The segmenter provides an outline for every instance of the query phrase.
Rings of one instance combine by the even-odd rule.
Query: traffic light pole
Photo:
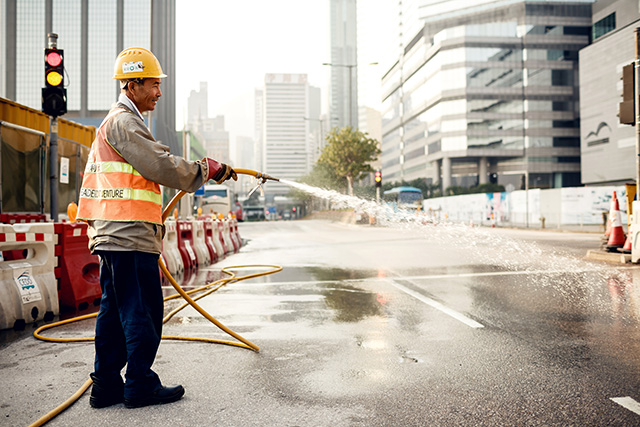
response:
[[[58,220],[58,145],[57,141],[58,133],[58,121],[57,117],[51,117],[50,126],[50,199],[51,217],[52,221],[57,222]]]
[[[57,116],[52,116],[50,122],[50,202],[51,218],[53,222],[58,222],[58,145],[57,141],[58,137],[58,121]],[[48,44],[49,48],[57,49],[57,36],[54,32],[53,33],[48,34]]]

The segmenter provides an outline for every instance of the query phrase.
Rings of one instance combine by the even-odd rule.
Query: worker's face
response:
[[[160,88],[161,82],[161,78],[147,78],[141,83],[131,82],[129,90],[132,100],[140,112],[143,113],[146,111],[153,111],[158,100],[162,95]]]

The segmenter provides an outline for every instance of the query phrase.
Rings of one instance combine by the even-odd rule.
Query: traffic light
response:
[[[623,83],[622,100],[619,104],[619,121],[621,124],[634,125],[636,120],[635,113],[635,104],[634,100],[635,94],[635,75],[634,62],[623,67],[622,76]]]
[[[42,90],[42,109],[44,113],[55,117],[63,115],[67,112],[67,103],[66,90],[64,87],[64,55],[63,50],[54,48],[47,48],[45,51],[45,86]]]
[[[375,172],[375,179],[374,177],[375,182],[375,186],[378,188],[382,186],[382,179],[381,172],[382,171],[378,170],[376,171]]]

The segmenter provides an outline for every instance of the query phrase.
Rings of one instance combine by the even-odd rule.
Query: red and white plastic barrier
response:
[[[219,251],[216,247],[216,244],[214,238],[214,233],[213,231],[214,227],[214,223],[210,220],[203,221],[205,237],[205,242],[209,252],[212,263],[214,263],[218,261],[220,257],[218,256]]]
[[[6,213],[4,214],[0,214],[0,223],[8,224],[25,223],[42,222],[46,222],[47,220],[46,214],[40,214],[18,213]]]
[[[54,228],[57,238],[57,243],[55,247],[55,253],[57,260],[57,266],[55,270],[55,276],[58,280],[58,293],[61,306],[77,310],[83,310],[92,305],[96,307],[100,305],[101,294],[100,281],[100,264],[99,257],[90,253],[88,248],[87,223],[55,223]]]
[[[233,218],[230,222],[230,226],[232,238],[234,239],[237,244],[237,250],[239,250],[242,246],[242,240],[239,233],[238,226],[238,220]]]
[[[54,272],[55,263],[54,246],[54,223],[42,223],[34,222],[10,225],[0,223],[0,251],[25,251],[25,259],[7,260],[0,260],[0,329],[15,328],[21,328],[27,323],[43,319],[50,320],[59,313],[59,305],[56,278]]]
[[[226,255],[226,254],[230,252],[228,242],[228,240],[225,235],[224,228],[224,221],[219,219],[217,221],[216,219],[218,230],[219,239],[222,249],[222,253]]]
[[[193,248],[193,233],[191,221],[177,221],[178,229],[178,245],[185,269],[185,274],[189,274],[198,268],[198,260],[195,252]]]
[[[178,243],[178,234],[176,221],[168,220],[165,223],[165,235],[163,241],[163,246],[162,255],[168,270],[173,276],[183,276],[185,268],[179,248]]]
[[[202,221],[193,220],[191,221],[192,227],[192,231],[194,250],[198,259],[199,267],[205,267],[211,265],[211,257],[208,250],[206,245],[205,236],[204,225]]]

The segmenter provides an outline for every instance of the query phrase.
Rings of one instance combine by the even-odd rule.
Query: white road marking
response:
[[[459,278],[487,277],[506,276],[533,275],[556,274],[565,274],[569,271],[551,270],[522,270],[520,271],[477,272],[473,273],[443,274],[435,275],[403,276],[397,273],[396,277],[406,280],[429,280],[436,279]],[[344,283],[354,283],[366,281],[370,282],[377,280],[388,280],[388,277],[371,277],[369,278],[346,279],[324,280],[308,280],[302,281],[306,284],[322,284],[339,282]],[[245,286],[252,285],[269,286],[277,286],[301,283],[294,281],[288,281],[286,282],[251,282],[242,285]],[[598,272],[597,268],[592,270],[587,270],[571,271],[572,274],[581,273]],[[628,267],[629,270],[635,267]],[[315,264],[311,267],[317,267]]]
[[[388,279],[387,282],[398,289],[415,298],[422,302],[463,323],[472,328],[484,328],[484,325],[452,309],[451,309],[436,301],[395,282],[394,280]]]
[[[624,397],[611,398],[611,400],[629,410],[639,415],[640,415],[640,403],[632,398],[628,396]]]
[[[488,272],[477,272],[469,273],[449,274],[433,275],[415,276],[407,277],[407,279],[418,279],[422,280],[427,279],[460,278],[471,277],[483,277],[500,276],[523,275],[557,274],[565,274],[569,273],[573,274],[578,273],[587,273],[600,271],[595,269],[590,270],[574,270],[570,271],[552,270],[530,270],[510,271]]]

